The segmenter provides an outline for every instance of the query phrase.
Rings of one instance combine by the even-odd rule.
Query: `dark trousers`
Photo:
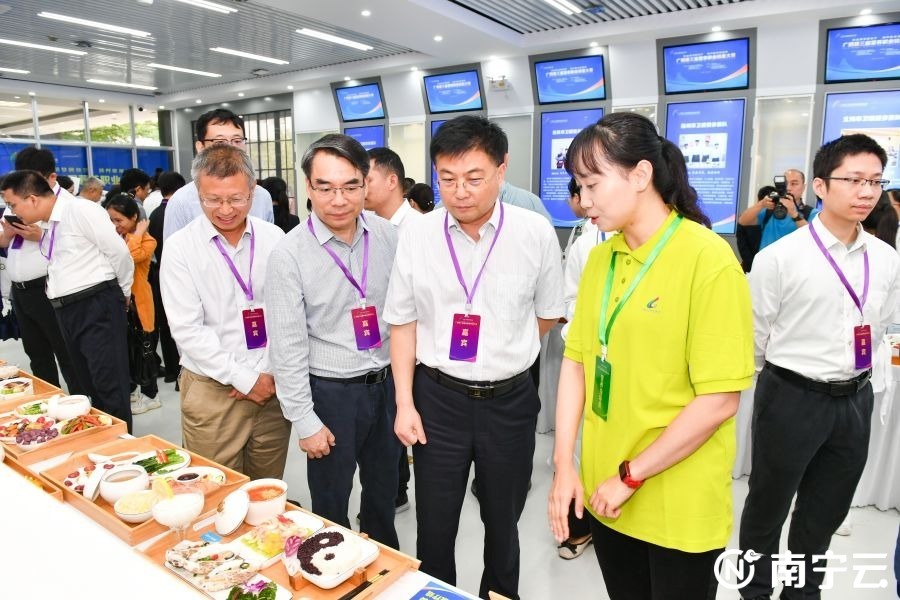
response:
[[[148,279],[153,293],[155,325],[164,364],[164,375],[166,380],[173,381],[178,377],[180,370],[180,359],[177,347],[172,337],[161,296],[159,277],[159,267],[155,264],[151,264]]]
[[[518,598],[520,550],[517,525],[525,504],[535,445],[535,429],[540,402],[531,378],[526,378],[503,395],[488,399],[471,397],[438,384],[419,368],[415,374],[413,391],[416,407],[421,417],[428,444],[413,446],[416,474],[415,486],[417,517],[417,556],[421,561],[421,571],[452,584],[456,583],[455,543],[471,465],[474,461],[481,520],[485,526],[484,567],[479,594],[484,599],[490,590],[512,598]]]
[[[569,539],[576,539],[583,538],[591,534],[590,519],[589,521],[590,514],[585,508],[581,519],[576,516],[575,509],[575,505],[574,501],[570,505],[568,515]]]
[[[348,514],[349,500],[357,465],[360,470],[361,496],[360,529],[374,539],[392,548],[399,549],[399,542],[394,524],[395,504],[398,482],[397,464],[401,445],[393,430],[396,411],[393,379],[389,375],[382,383],[369,385],[362,383],[351,384],[329,381],[311,375],[310,383],[315,413],[335,437],[335,444],[326,457],[307,460],[307,476],[312,502],[312,512],[350,529]]]
[[[408,496],[408,485],[411,475],[407,449],[404,447],[402,448],[398,467],[399,471],[398,490],[397,492],[398,500]]]
[[[739,546],[744,551],[751,549],[765,556],[755,563],[755,578],[740,592],[745,599],[772,594],[772,562],[764,558],[778,553],[781,531],[795,493],[797,497],[789,532],[788,547],[792,553],[804,554],[806,585],[803,590],[787,585],[781,595],[781,599],[802,598],[819,598],[824,573],[813,571],[812,556],[823,554],[828,549],[832,536],[845,517],[866,462],[873,405],[873,393],[870,383],[854,395],[835,397],[807,389],[765,367],[759,375],[755,394],[752,421],[752,468],[749,480],[749,491],[741,519]],[[815,567],[825,566],[820,560]]]
[[[611,600],[715,600],[717,587],[714,569],[715,561],[725,548],[699,553],[690,553],[660,546],[622,534],[604,525],[586,511],[585,516],[590,522],[595,552],[602,571],[605,585]]]
[[[88,297],[55,309],[58,322],[69,352],[80,386],[85,389],[95,407],[126,422],[130,434],[132,430],[132,419],[129,395],[130,383],[127,346],[127,324],[125,302],[120,287],[107,287]]]
[[[36,286],[25,289],[11,288],[11,301],[19,325],[23,348],[29,358],[32,374],[58,387],[59,383],[57,360],[70,394],[85,394],[84,389],[80,387],[75,373],[53,309],[47,297],[44,286]]]

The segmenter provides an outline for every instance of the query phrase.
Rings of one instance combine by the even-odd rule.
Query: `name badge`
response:
[[[855,369],[869,369],[872,365],[872,346],[871,329],[869,325],[862,325],[854,327]]]
[[[453,315],[453,323],[451,333],[450,352],[449,359],[454,360],[472,362],[476,362],[481,320],[480,315],[468,314],[460,314],[458,313]]]
[[[593,412],[603,420],[606,421],[608,417],[608,413],[611,383],[611,363],[600,357],[596,357],[592,406]]]
[[[366,350],[381,347],[380,331],[375,307],[370,305],[363,308],[357,308],[351,310],[352,321],[358,350]]]
[[[267,338],[263,307],[253,309],[246,309],[242,311],[242,317],[244,326],[247,348],[252,350],[265,347],[267,344]]]

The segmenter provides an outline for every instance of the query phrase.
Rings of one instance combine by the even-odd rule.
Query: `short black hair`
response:
[[[107,210],[112,209],[130,219],[140,215],[140,211],[136,200],[129,194],[121,192],[105,199],[101,206]]]
[[[173,171],[167,171],[160,174],[157,178],[157,185],[163,197],[169,197],[186,184],[186,180],[180,173]]]
[[[46,178],[56,172],[56,163],[55,158],[52,152],[46,149],[40,149],[35,146],[30,146],[21,150],[16,154],[14,166],[15,170],[31,170],[36,171]]]
[[[5,192],[9,190],[19,197],[24,198],[32,195],[41,196],[53,195],[53,191],[43,174],[34,170],[16,170],[6,175],[0,183],[0,191]]]
[[[433,137],[430,146],[430,158],[434,164],[438,156],[457,157],[474,150],[480,150],[486,153],[497,166],[502,164],[508,151],[508,140],[504,131],[496,124],[481,116],[464,115],[445,122],[437,131]]]
[[[570,197],[580,194],[580,187],[574,177],[571,177],[568,186],[568,192]]]
[[[57,181],[62,188],[68,190],[74,186],[74,181],[69,177],[65,175],[58,175]]]
[[[377,147],[368,151],[369,160],[374,161],[375,166],[384,171],[397,175],[398,180],[402,185],[405,178],[405,168],[399,155],[394,151],[385,147]]]
[[[416,183],[413,178],[407,176],[403,180],[403,185],[404,195],[406,195],[409,191]]]
[[[767,185],[760,188],[757,193],[757,199],[760,200],[768,196],[773,192],[777,191],[775,187],[770,185]]]
[[[887,158],[885,150],[872,138],[863,134],[852,134],[842,136],[823,145],[816,153],[813,164],[813,178],[825,179],[826,188],[828,184],[827,178],[839,167],[847,156],[853,156],[861,154],[872,154],[878,157],[882,165],[882,169],[886,166]]]
[[[223,108],[219,108],[207,112],[200,116],[196,123],[196,129],[197,141],[205,141],[208,125],[218,123],[231,124],[240,129],[245,136],[245,128],[243,119],[232,111]]]
[[[434,194],[431,186],[423,183],[415,183],[407,194],[408,199],[416,203],[423,212],[427,213],[434,209]]]
[[[139,168],[131,168],[123,171],[119,183],[123,192],[133,193],[137,188],[146,186],[150,182],[150,178],[148,174]]]
[[[349,136],[341,134],[328,134],[311,144],[304,153],[301,162],[301,166],[306,178],[310,180],[312,163],[316,154],[323,152],[346,160],[356,167],[361,173],[363,178],[368,174],[370,166],[368,154],[360,142]]]

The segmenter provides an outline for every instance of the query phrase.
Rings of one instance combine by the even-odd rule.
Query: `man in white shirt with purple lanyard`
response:
[[[171,333],[180,351],[182,370],[180,382],[184,447],[253,478],[282,478],[288,450],[290,427],[275,396],[274,378],[269,360],[267,326],[269,319],[265,304],[266,269],[271,252],[285,235],[279,227],[249,215],[256,179],[250,157],[237,147],[224,144],[205,148],[193,159],[192,174],[203,213],[166,240],[161,263],[160,280],[161,293]]]
[[[880,346],[888,324],[895,320],[900,306],[900,257],[894,249],[863,230],[860,223],[874,208],[884,186],[885,151],[870,137],[853,133],[827,143],[817,152],[813,166],[813,188],[822,201],[822,211],[806,226],[765,247],[755,258],[749,280],[753,302],[756,366],[760,372],[755,393],[752,426],[752,465],[748,494],[741,519],[739,545],[744,552],[752,550],[764,557],[753,565],[754,577],[740,592],[744,599],[769,599],[773,590],[773,555],[778,554],[781,530],[796,493],[787,547],[805,571],[804,588],[786,583],[781,599],[819,598],[828,560],[818,558],[826,553],[833,535],[847,513],[867,458],[873,401],[871,378],[874,350]]]

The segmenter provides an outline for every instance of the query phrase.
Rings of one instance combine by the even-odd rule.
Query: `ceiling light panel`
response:
[[[214,11],[225,14],[229,14],[238,12],[237,9],[205,0],[175,0],[177,1],[186,4]]]
[[[64,48],[14,40],[10,39],[0,38],[0,44],[4,44],[36,49],[56,52],[80,56],[87,54],[86,52]]]
[[[296,32],[307,36],[357,49],[363,51],[368,51],[373,49],[372,46],[351,40],[338,36],[307,28],[296,29]]]
[[[96,28],[101,30],[130,35],[138,37],[150,37],[151,33],[144,31],[84,19],[48,12],[40,12],[37,16],[45,18],[64,22],[71,25],[72,24]]]
[[[213,51],[236,56],[281,65],[285,65],[289,64],[289,61],[274,58],[250,53],[232,49],[221,47],[209,48]]]
[[[113,86],[147,90],[153,91],[157,89],[156,87],[152,86],[106,80],[90,78],[85,81],[97,84]]]
[[[178,72],[203,76],[208,77],[217,78],[222,76],[221,74],[203,71],[180,67],[155,63],[150,63],[146,66],[158,69],[160,69]]]

